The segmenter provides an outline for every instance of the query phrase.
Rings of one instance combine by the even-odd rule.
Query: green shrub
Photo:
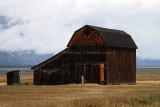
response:
[[[155,95],[154,96],[144,97],[133,97],[132,99],[133,103],[146,105],[150,105],[154,103],[159,103],[160,101],[159,97]]]

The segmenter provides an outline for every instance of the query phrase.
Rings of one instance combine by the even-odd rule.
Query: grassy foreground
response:
[[[38,86],[32,85],[32,77],[23,77],[22,76],[21,81],[23,85],[17,86],[13,86],[1,85],[0,88],[0,107],[76,107],[108,107],[122,107],[120,106],[128,107],[132,106],[139,107],[149,106],[154,107],[159,107],[160,105],[160,76],[137,76],[137,80],[138,80],[136,85],[126,85],[128,84],[120,85],[109,85],[87,84],[83,84],[85,85],[79,84],[60,85],[52,86]],[[5,78],[1,78],[0,82],[1,81],[2,81],[6,82]]]

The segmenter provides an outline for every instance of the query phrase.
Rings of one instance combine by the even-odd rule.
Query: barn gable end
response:
[[[103,39],[100,35],[99,32],[98,32],[95,30],[89,27],[85,26],[75,32],[72,37],[69,43],[68,42],[68,46],[73,46],[74,45],[78,46],[79,45],[104,45],[105,43]]]
[[[67,46],[68,47],[74,45],[104,45],[108,47],[113,47],[130,48],[136,49],[138,48],[135,43],[131,36],[125,32],[120,30],[110,29],[98,27],[89,25],[85,25],[85,26],[81,28],[74,32],[74,33]]]

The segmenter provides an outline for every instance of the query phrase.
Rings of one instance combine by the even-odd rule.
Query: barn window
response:
[[[89,36],[90,32],[91,33],[88,29],[84,31],[84,34],[87,36]]]

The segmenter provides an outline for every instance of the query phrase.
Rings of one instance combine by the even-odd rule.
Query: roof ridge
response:
[[[122,34],[128,35],[130,35],[125,32],[125,31],[117,29],[113,29],[101,27],[89,25],[84,25],[90,27],[96,30],[105,32],[109,32]],[[115,32],[115,31],[116,31],[117,32]]]

